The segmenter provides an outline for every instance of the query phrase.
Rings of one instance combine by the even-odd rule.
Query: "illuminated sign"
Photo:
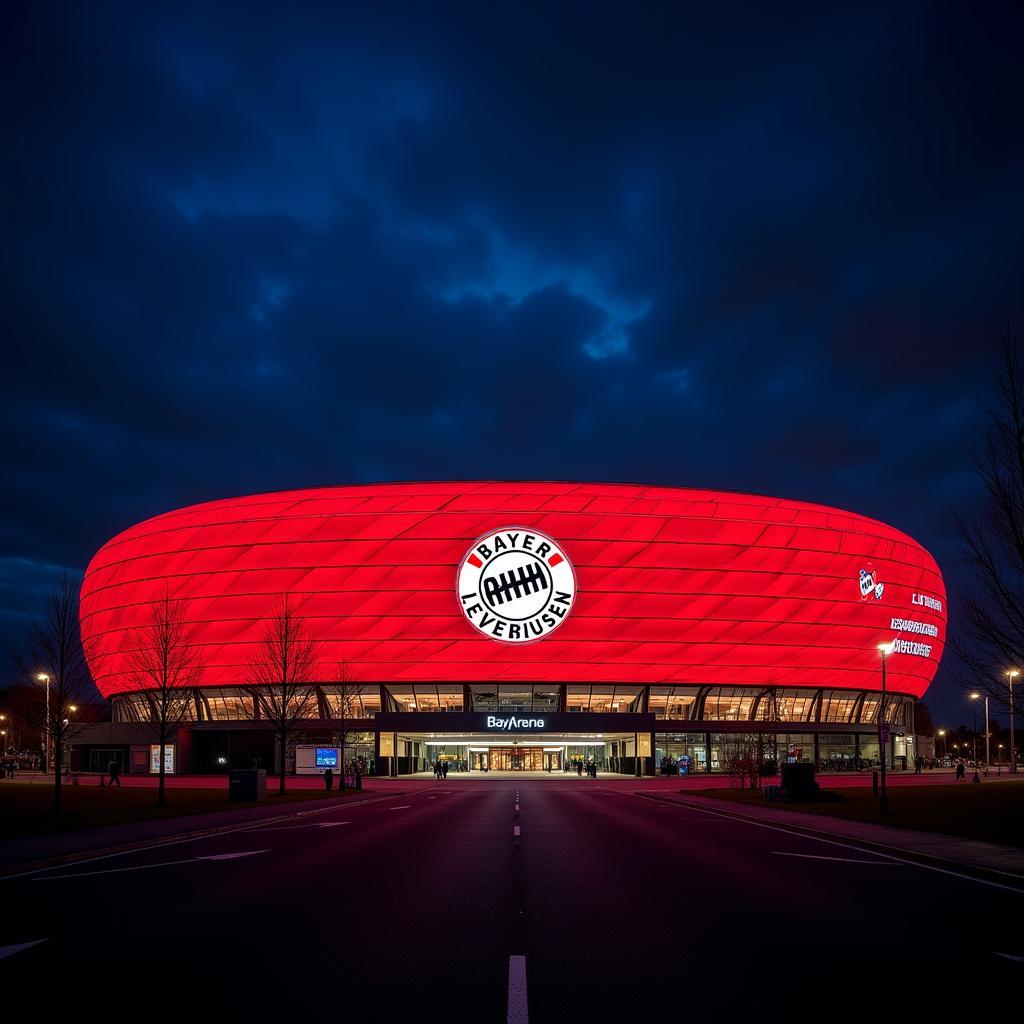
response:
[[[323,748],[317,747],[315,750],[315,763],[317,768],[330,768],[334,769],[338,767],[339,753],[337,748]]]
[[[155,774],[159,774],[160,770],[160,744],[150,744],[150,773]],[[173,774],[175,770],[174,763],[175,747],[167,743],[164,747],[164,752],[165,774]]]
[[[486,728],[510,731],[514,729],[545,729],[545,723],[543,718],[518,718],[513,716],[505,717],[488,715],[486,721]]]
[[[928,657],[931,655],[932,645],[896,638],[892,643],[891,653],[903,653],[923,657]]]
[[[942,601],[924,594],[918,593],[912,594],[912,603],[916,606],[921,606],[941,613],[943,609]]]
[[[918,621],[894,617],[891,620],[891,628],[898,631],[921,634],[933,637],[938,637],[938,629],[935,625]]]
[[[884,584],[878,581],[878,577],[877,573],[873,567],[869,566],[866,568],[861,568],[859,574],[859,587],[861,600],[867,600],[873,597],[876,600],[881,599],[884,589]]]
[[[576,595],[576,581],[573,566],[563,550],[553,539],[536,531],[519,528],[504,528],[485,535],[474,543],[458,568],[457,587],[463,613],[476,630],[504,643],[520,644],[543,638],[558,627],[571,610]]]

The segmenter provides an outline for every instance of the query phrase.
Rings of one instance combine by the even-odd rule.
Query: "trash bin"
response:
[[[229,801],[261,801],[266,799],[266,769],[232,769],[229,773]]]

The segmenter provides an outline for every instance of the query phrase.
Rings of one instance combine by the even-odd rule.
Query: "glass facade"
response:
[[[676,687],[652,687],[648,700],[648,709],[657,719],[684,720],[696,718],[700,689],[695,687]]]
[[[750,720],[758,694],[748,689],[736,688],[713,688],[705,698],[702,717],[706,720],[722,721],[737,720]]]
[[[359,693],[359,686],[353,686],[341,691],[327,687],[322,688],[328,716],[332,718],[371,718],[382,710],[380,690],[377,686],[365,687]]]
[[[654,754],[655,772],[661,774],[680,774],[683,767],[689,773],[704,772],[708,771],[706,737],[704,733],[657,733],[655,737]]]
[[[567,686],[566,701],[566,711],[573,712],[624,713],[638,711],[644,687],[623,685],[571,685]]]
[[[560,687],[547,684],[541,684],[533,686],[521,684],[474,684],[470,686],[472,711],[501,711],[512,712],[525,711],[553,713],[559,711]]]

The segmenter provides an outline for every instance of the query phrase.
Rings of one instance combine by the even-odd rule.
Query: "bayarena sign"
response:
[[[552,633],[568,615],[575,599],[576,581],[572,564],[564,550],[548,535],[525,528],[503,528],[488,533],[474,541],[461,562],[457,575],[457,592],[463,613],[471,624],[484,635],[505,643],[520,644],[538,640]]]

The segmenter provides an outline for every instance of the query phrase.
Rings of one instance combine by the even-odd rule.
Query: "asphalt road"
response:
[[[159,1016],[175,1007],[207,1020],[211,1006],[225,1007],[233,1020],[290,1019],[312,1013],[344,1021],[503,1021],[513,1005],[528,1005],[529,1021],[684,1021],[697,1012],[730,1021],[741,1009],[771,1020],[815,1015],[818,1004],[833,1018],[915,1015],[931,1002],[993,984],[1024,981],[1024,893],[883,858],[875,854],[640,796],[587,779],[558,782],[439,783],[310,816],[0,881],[0,981],[6,994],[40,994],[37,978],[50,978],[44,1016],[117,997],[119,1017],[137,1000]],[[17,952],[5,948],[38,941]]]

